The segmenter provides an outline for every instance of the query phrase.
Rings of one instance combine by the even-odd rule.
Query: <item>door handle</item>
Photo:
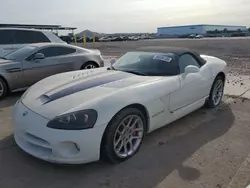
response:
[[[12,68],[10,69],[6,69],[7,72],[11,73],[15,72],[19,72],[23,70],[20,68]]]

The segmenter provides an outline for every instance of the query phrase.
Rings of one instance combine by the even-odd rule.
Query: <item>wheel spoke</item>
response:
[[[120,123],[122,124],[118,127],[117,132],[119,135],[123,135],[125,131],[125,124],[124,123]],[[122,126],[122,131],[120,131],[120,129]]]
[[[124,131],[126,126],[124,123],[125,122],[122,122],[121,125],[123,128]]]
[[[117,131],[117,132],[119,135],[123,135],[125,131],[124,127],[122,131],[118,130]]]
[[[137,136],[132,136],[131,138],[132,140],[137,139],[141,139],[143,137],[140,135],[135,135]]]
[[[131,140],[127,143],[129,143],[130,149],[130,150],[134,151],[132,140]]]
[[[122,140],[120,135],[119,138],[115,143],[115,147],[117,147],[117,146]]]
[[[222,92],[219,92],[218,95],[220,98],[222,96]]]
[[[138,123],[139,119],[136,119],[131,126],[128,127],[132,130],[133,130],[134,126]]]
[[[218,84],[216,88],[215,89],[216,92],[220,89],[221,85],[222,84]]]
[[[123,141],[117,150],[119,153],[124,146],[124,144]]]
[[[127,142],[124,142],[124,146],[123,144],[124,148],[124,151],[127,156],[128,154]]]
[[[128,122],[126,126],[129,127],[130,127],[130,125],[133,119],[133,117],[131,117]]]
[[[216,91],[222,86],[222,82],[220,81],[221,82],[217,82]]]
[[[138,132],[143,131],[143,128],[135,128],[135,130],[134,128],[132,132],[135,133],[133,132]]]

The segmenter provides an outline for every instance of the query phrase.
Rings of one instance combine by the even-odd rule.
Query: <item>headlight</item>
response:
[[[47,127],[56,129],[71,130],[79,130],[93,128],[94,125],[97,119],[97,113],[95,110],[91,109],[86,109],[88,110],[85,110],[74,112],[60,116],[57,117],[50,121],[47,125]]]

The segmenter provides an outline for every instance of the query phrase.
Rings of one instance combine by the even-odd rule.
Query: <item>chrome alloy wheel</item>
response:
[[[224,83],[223,82],[220,78],[219,81],[218,79],[216,83],[215,83],[212,95],[212,100],[214,104],[214,106],[217,106],[220,102],[222,98],[223,94]]]
[[[118,126],[116,131],[115,134],[113,142],[114,150],[117,156],[121,158],[125,158],[129,156],[132,156],[137,150],[142,140],[144,131],[144,128],[142,119],[137,115],[129,115],[122,120]]]
[[[96,68],[96,66],[92,64],[90,64],[84,67],[86,68],[83,69],[91,69]]]

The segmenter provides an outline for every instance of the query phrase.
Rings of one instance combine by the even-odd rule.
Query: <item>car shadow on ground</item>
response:
[[[16,102],[22,95],[24,92],[17,92],[13,93],[10,93],[10,94],[0,101],[0,109],[3,108],[10,107],[8,106],[13,106]]]
[[[57,187],[64,188],[72,187],[73,188],[82,187],[86,188],[105,187],[147,188],[156,186],[174,170],[178,170],[178,175],[183,179],[188,181],[197,179],[200,175],[200,171],[190,166],[183,165],[184,161],[191,156],[204,145],[225,134],[232,126],[235,119],[230,107],[226,104],[222,104],[218,109],[201,109],[171,124],[152,133],[146,137],[140,151],[132,158],[118,165],[114,165],[104,162],[99,162],[82,165],[56,165],[38,160],[24,153],[16,146],[12,135],[0,141],[0,187],[8,188],[16,187],[21,188],[40,187],[53,188]]]

